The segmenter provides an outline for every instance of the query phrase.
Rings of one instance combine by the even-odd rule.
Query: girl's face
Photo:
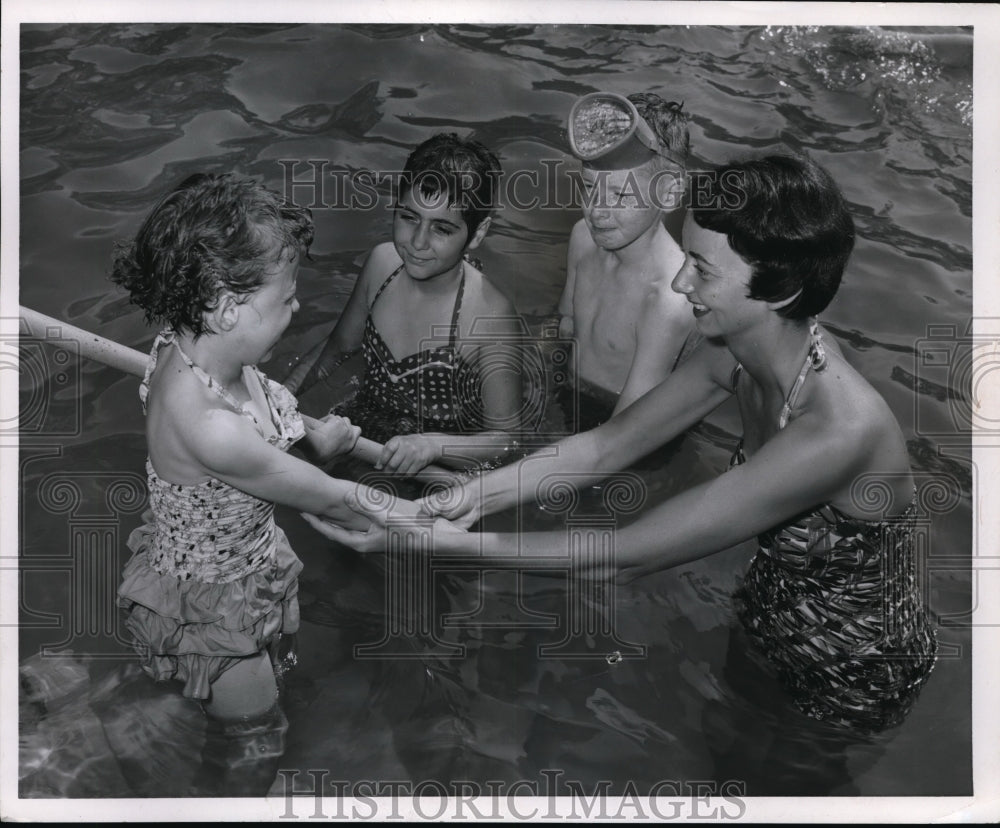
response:
[[[448,204],[448,195],[443,193],[427,198],[412,187],[399,202],[394,211],[393,230],[393,243],[408,275],[415,280],[424,281],[457,269],[465,251],[474,248],[485,233],[485,221],[481,224],[472,240],[469,240],[468,228],[460,210]]]
[[[283,252],[278,260],[268,270],[265,282],[240,307],[240,319],[244,341],[247,347],[247,354],[252,360],[249,364],[266,361],[290,323],[292,316],[300,307],[296,297],[296,284],[299,261],[298,251],[289,248]]]
[[[699,227],[690,213],[684,218],[683,239],[686,256],[684,264],[672,283],[673,290],[686,296],[692,306],[698,330],[705,336],[718,337],[744,330],[757,319],[762,311],[769,312],[766,303],[748,297],[752,268],[729,246],[726,235]]]

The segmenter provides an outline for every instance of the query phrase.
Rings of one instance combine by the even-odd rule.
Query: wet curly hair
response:
[[[144,310],[147,324],[165,324],[177,331],[189,331],[196,337],[212,332],[204,317],[216,307],[221,293],[229,292],[244,300],[264,283],[268,272],[290,249],[294,255],[306,254],[315,234],[310,210],[285,202],[278,194],[253,181],[228,174],[198,174],[190,176],[157,203],[132,241],[116,244],[111,280],[129,291],[131,302]]]

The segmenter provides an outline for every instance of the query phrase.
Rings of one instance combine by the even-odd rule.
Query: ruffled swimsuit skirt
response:
[[[149,554],[154,528],[150,523],[134,530],[127,543],[134,554],[126,565],[119,593],[119,603],[130,608],[126,623],[144,671],[156,680],[175,679],[184,682],[183,695],[204,700],[210,695],[210,685],[226,670],[241,659],[256,655],[280,634],[294,634],[300,625],[297,576],[302,568],[283,531],[275,526],[274,561],[270,566],[227,583],[210,583],[157,572],[150,564]]]

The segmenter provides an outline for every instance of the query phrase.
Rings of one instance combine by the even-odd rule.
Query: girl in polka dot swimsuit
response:
[[[484,276],[467,254],[480,245],[489,228],[501,168],[495,155],[477,142],[461,140],[454,134],[438,134],[417,147],[406,162],[394,209],[393,240],[372,249],[339,321],[310,370],[309,358],[284,382],[289,389],[305,389],[316,380],[325,378],[343,353],[362,347],[366,368],[360,391],[350,403],[335,410],[359,423],[365,436],[386,443],[377,468],[409,475],[434,462],[462,466],[493,458],[510,448],[520,427],[521,393],[520,361],[513,339],[521,330],[512,304]]]
[[[265,794],[273,779],[287,726],[277,704],[277,684],[270,656],[280,635],[294,633],[298,627],[297,576],[302,566],[273,517],[276,502],[353,526],[360,518],[344,504],[355,484],[331,478],[314,465],[285,453],[298,440],[319,461],[352,449],[360,430],[338,415],[316,420],[299,416],[294,398],[285,388],[267,379],[255,366],[267,358],[299,306],[295,296],[298,261],[314,236],[311,215],[255,183],[226,176],[194,175],[158,203],[132,242],[117,249],[113,276],[151,320],[168,326],[155,340],[140,394],[146,416],[151,519],[129,538],[132,554],[118,594],[144,671],[157,680],[180,680],[185,697],[200,701],[208,719],[200,792],[206,795]]]

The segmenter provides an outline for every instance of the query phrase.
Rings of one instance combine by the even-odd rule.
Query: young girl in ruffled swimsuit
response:
[[[497,199],[500,166],[497,157],[480,143],[442,132],[422,143],[408,157],[401,177],[393,217],[393,240],[373,247],[342,314],[318,356],[309,353],[285,381],[287,388],[304,391],[318,379],[325,379],[342,356],[361,347],[365,363],[365,375],[355,399],[335,409],[357,421],[366,437],[386,443],[377,468],[410,476],[429,464],[470,465],[501,456],[514,445],[522,421],[521,367],[515,342],[520,330],[513,304],[485,277],[469,253],[479,246],[488,230]]]
[[[296,270],[313,237],[309,211],[283,203],[277,195],[253,182],[228,176],[194,175],[156,205],[133,242],[118,249],[112,279],[127,289],[148,320],[168,326],[155,340],[140,395],[146,417],[151,520],[128,539],[134,554],[125,569],[118,602],[128,611],[127,624],[145,671],[156,680],[175,679],[183,683],[183,695],[201,702],[209,721],[201,783],[205,794],[264,794],[273,779],[286,724],[277,703],[277,683],[269,652],[280,636],[294,633],[298,627],[297,576],[302,566],[273,517],[275,503],[325,515],[331,520],[355,525],[359,517],[344,507],[344,496],[355,484],[329,477],[312,464],[286,453],[298,441],[320,461],[352,449],[360,430],[336,415],[317,420],[300,416],[293,396],[254,367],[268,356],[297,309]]]

